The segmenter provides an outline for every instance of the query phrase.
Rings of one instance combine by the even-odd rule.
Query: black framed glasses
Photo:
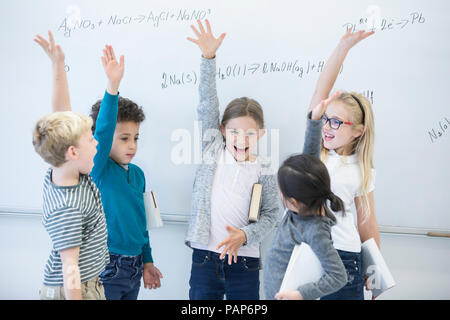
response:
[[[331,128],[337,130],[338,130],[341,124],[351,125],[354,123],[349,122],[345,122],[335,118],[329,118],[324,114],[322,117],[322,122],[324,127],[328,121],[329,123]]]

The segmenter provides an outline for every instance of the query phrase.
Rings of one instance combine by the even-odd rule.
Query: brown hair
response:
[[[117,122],[124,122],[131,121],[136,123],[140,123],[145,120],[145,116],[142,107],[138,106],[136,103],[129,99],[118,96],[118,113]],[[99,100],[92,106],[90,115],[93,121],[92,132],[95,133],[96,123],[100,108],[102,100]]]
[[[264,119],[262,107],[260,105],[256,100],[246,97],[238,98],[231,101],[227,106],[224,112],[221,123],[224,128],[230,120],[235,118],[248,116],[252,118],[260,127],[260,128],[264,128]]]

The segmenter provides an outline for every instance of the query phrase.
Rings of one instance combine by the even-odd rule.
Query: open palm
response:
[[[321,102],[312,109],[311,119],[316,121],[321,119],[326,110],[328,105],[340,95],[340,91],[335,91],[331,96],[326,99],[322,100]]]
[[[48,41],[44,38],[38,34],[35,35],[36,39],[32,39],[39,44],[49,57],[53,63],[64,62],[65,58],[64,54],[60,46],[60,45],[55,44],[55,41],[51,31],[49,29],[48,33],[49,37],[49,41]]]
[[[123,54],[120,58],[120,64],[116,58],[112,46],[106,45],[103,51],[103,56],[101,57],[104,69],[107,76],[110,82],[115,83],[120,83],[121,80],[124,74],[124,58]]]
[[[344,35],[341,39],[341,43],[349,50],[355,45],[366,38],[374,34],[375,32],[376,31],[365,32],[367,31],[361,30],[357,32],[352,32],[352,31],[351,27]]]
[[[212,33],[210,24],[207,18],[205,22],[206,24],[206,32],[200,20],[197,20],[198,26],[199,26],[199,30],[196,29],[195,26],[191,25],[192,30],[193,30],[197,37],[197,39],[192,38],[187,36],[187,40],[188,40],[198,45],[201,50],[204,57],[208,59],[214,58],[216,53],[222,42],[226,34],[222,33],[218,38],[215,38]]]

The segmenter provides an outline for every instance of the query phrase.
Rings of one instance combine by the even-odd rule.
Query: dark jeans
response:
[[[228,265],[228,255],[222,260],[219,259],[220,254],[210,251],[194,249],[192,257],[192,267],[191,271],[189,297],[192,300],[223,300],[225,294],[227,300],[259,300],[259,290],[260,284],[259,280],[260,260],[257,258],[238,256],[237,263],[233,261],[231,265]]]
[[[338,291],[332,294],[322,297],[321,300],[364,300],[364,277],[362,267],[361,253],[357,253],[338,250],[337,251],[347,271],[348,281],[346,285]]]
[[[103,284],[106,298],[108,300],[136,300],[140,289],[143,267],[143,263],[142,256],[131,257],[120,255],[110,253],[110,262],[106,267],[105,271],[99,276]]]

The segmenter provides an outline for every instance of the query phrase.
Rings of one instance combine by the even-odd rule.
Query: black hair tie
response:
[[[326,196],[326,199],[330,200],[331,201],[332,201],[334,193],[333,195],[333,192],[329,192]]]
[[[351,94],[351,96],[355,99],[359,106],[362,112],[362,123],[365,124],[365,112],[363,107],[360,101],[355,95]]]

